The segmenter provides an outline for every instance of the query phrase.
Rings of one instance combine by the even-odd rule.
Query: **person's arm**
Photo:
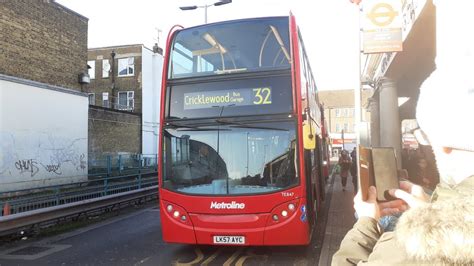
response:
[[[368,258],[378,240],[382,234],[378,227],[377,221],[380,216],[380,211],[379,206],[376,200],[376,187],[370,186],[368,193],[368,197],[367,201],[363,201],[360,189],[354,198],[354,207],[359,218],[353,227],[346,235],[342,241],[339,249],[333,256],[332,265],[354,265],[361,261],[367,261]]]
[[[426,204],[428,198],[421,187],[417,186],[403,180],[400,184],[400,189],[393,189],[388,192],[399,199],[387,202],[377,203],[376,198],[376,188],[372,186],[369,189],[367,201],[363,201],[359,190],[354,199],[354,207],[358,215],[359,219],[350,231],[346,235],[342,241],[339,250],[333,256],[332,265],[355,265],[362,261],[367,261],[376,244],[383,232],[379,229],[377,221],[382,216],[405,211],[408,207],[414,208]]]
[[[367,261],[369,256],[378,240],[382,234],[379,230],[376,219],[369,217],[361,217],[347,234],[342,241],[339,249],[333,256],[331,265],[355,265],[361,261]]]

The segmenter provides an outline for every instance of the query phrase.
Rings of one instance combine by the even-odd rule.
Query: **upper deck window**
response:
[[[288,17],[278,17],[219,23],[190,28],[178,32],[175,38],[171,54],[169,78],[181,78],[250,71],[277,69],[285,69],[290,67],[291,55],[290,50]]]

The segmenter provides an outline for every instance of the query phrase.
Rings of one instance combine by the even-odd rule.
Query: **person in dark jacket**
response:
[[[351,160],[347,151],[345,150],[343,150],[339,159],[338,163],[340,166],[340,174],[342,186],[344,192],[346,190],[347,178],[349,174],[349,171],[351,167]]]
[[[354,188],[354,192],[357,192],[357,182],[358,184],[357,177],[357,154],[356,147],[354,147],[352,152],[351,153],[352,164],[351,165],[350,171],[352,179],[353,186]]]

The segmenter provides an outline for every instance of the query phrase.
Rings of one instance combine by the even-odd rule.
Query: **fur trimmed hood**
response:
[[[396,233],[396,237],[400,245],[406,248],[406,252],[410,259],[421,261],[462,264],[469,264],[474,262],[474,194],[470,194],[436,201],[423,207],[412,209],[404,213],[400,218],[397,224]]]

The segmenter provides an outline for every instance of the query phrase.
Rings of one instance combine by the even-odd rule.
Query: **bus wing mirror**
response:
[[[302,120],[305,121],[307,120],[308,116],[306,112],[302,114]]]
[[[316,137],[314,133],[314,126],[310,126],[311,121],[307,121],[309,120],[303,122],[303,143],[304,149],[311,150],[316,148]]]

